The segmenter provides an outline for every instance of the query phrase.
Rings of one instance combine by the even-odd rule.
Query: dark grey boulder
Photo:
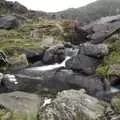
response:
[[[79,54],[83,54],[91,57],[100,58],[106,56],[104,55],[108,55],[109,51],[108,46],[105,44],[97,44],[99,45],[88,43],[88,42],[80,45],[80,47]]]
[[[39,51],[39,52],[34,50],[26,49],[25,48],[24,52],[29,63],[29,64],[33,64],[42,60],[44,50]]]
[[[0,19],[0,29],[9,29],[7,30],[11,29],[14,29],[19,27],[20,25],[20,23],[18,19],[14,16],[10,15],[5,15],[7,16],[1,16]]]
[[[115,15],[117,16],[110,16],[102,18],[96,21],[82,27],[82,29],[86,31],[87,32],[88,32],[87,38],[90,40],[91,40],[91,42],[95,44],[102,43],[103,41],[111,36],[120,29],[120,15]]]
[[[100,60],[87,56],[81,54],[77,54],[79,55],[73,57],[66,62],[66,68],[68,69],[72,69],[74,71],[81,72],[87,75],[90,75],[95,73],[96,67],[100,64]]]
[[[75,73],[71,70],[60,69],[62,70],[56,69],[58,70],[54,70],[42,72],[30,71],[26,70],[20,73],[18,73],[14,75],[4,75],[4,80],[3,78],[2,83],[7,90],[14,91],[18,91],[33,92],[40,91],[46,89],[47,89],[50,91],[54,90],[55,91],[71,89],[79,89],[84,88],[87,92],[89,94],[97,97],[102,99],[104,94],[106,90],[106,87],[104,83],[104,80],[98,77],[94,76],[85,76],[81,74]]]
[[[58,63],[62,62],[65,58],[65,50],[63,45],[62,44],[58,44],[58,45],[53,46],[49,48],[44,52],[43,59],[43,63],[46,64],[52,64],[57,62]]]
[[[88,34],[86,30],[85,30],[80,27],[77,27],[73,28],[72,36],[71,43],[75,45],[80,45],[78,44],[83,43],[89,40],[87,37]]]

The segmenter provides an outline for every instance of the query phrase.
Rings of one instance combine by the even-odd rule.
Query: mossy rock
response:
[[[32,115],[23,115],[13,112],[12,112],[8,110],[0,110],[0,120],[37,120],[37,117],[35,117],[31,114]]]
[[[116,75],[120,75],[120,68],[119,70],[120,62],[120,52],[112,51],[114,52],[112,52],[107,56],[104,57],[104,61],[103,64],[99,65],[97,69],[96,70],[96,74],[102,76]],[[117,63],[118,66],[116,66]]]
[[[98,68],[96,70],[96,74],[102,76],[106,76],[107,74],[108,68],[107,64],[106,66],[102,65],[98,66]]]
[[[111,103],[117,113],[120,113],[120,96],[117,96],[112,99],[112,103]]]

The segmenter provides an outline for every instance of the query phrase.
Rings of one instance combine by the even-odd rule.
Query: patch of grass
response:
[[[120,96],[117,96],[113,98],[112,101],[112,105],[114,108],[116,112],[120,113]]]
[[[119,32],[118,34],[107,40],[107,42],[106,42],[109,46],[110,51],[109,55],[104,57],[104,61],[103,64],[102,64],[99,66],[98,67],[96,70],[96,74],[102,76],[108,76],[113,74],[111,73],[112,74],[108,73],[108,72],[110,65],[119,64],[120,64],[120,41]]]
[[[98,68],[96,70],[96,74],[102,76],[106,76],[107,74],[108,68],[107,64],[106,66],[102,65],[98,66]]]

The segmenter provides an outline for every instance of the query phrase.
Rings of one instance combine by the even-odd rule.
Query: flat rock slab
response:
[[[0,94],[0,105],[4,106],[7,109],[14,113],[21,115],[29,115],[34,118],[36,118],[36,116],[37,116],[40,104],[40,99],[37,95],[33,94],[29,94],[24,92],[17,92],[19,91],[15,92],[2,94]]]

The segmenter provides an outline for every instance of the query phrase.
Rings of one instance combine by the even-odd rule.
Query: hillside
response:
[[[0,120],[120,120],[120,15],[108,16],[107,15],[115,14],[119,12],[118,6],[120,2],[116,0],[112,1],[108,0],[105,1],[101,0],[84,7],[76,9],[71,9],[57,13],[48,13],[40,11],[35,11],[29,10],[24,6],[17,2],[8,2],[4,0],[0,0],[0,76]],[[71,19],[75,19],[77,15],[81,21],[86,22],[93,21],[89,24],[85,25],[81,27],[78,20],[68,20]],[[92,20],[102,17],[96,21]],[[59,15],[63,18],[59,20]]]
[[[59,12],[55,14],[60,17],[61,15],[65,17],[67,19],[74,19],[79,18],[80,20],[81,21],[85,23],[85,22],[89,22],[100,18],[101,17],[109,16],[119,14],[120,12],[120,0],[97,0],[97,1],[87,5],[87,6],[82,7],[78,8],[74,9],[76,8],[72,8]]]

